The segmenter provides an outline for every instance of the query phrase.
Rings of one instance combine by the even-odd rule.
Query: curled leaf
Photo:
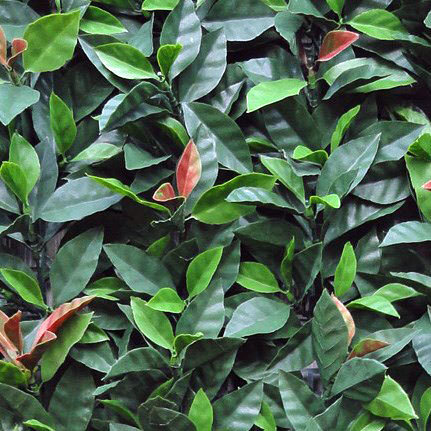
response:
[[[376,351],[380,349],[389,345],[387,342],[368,338],[366,338],[357,343],[354,347],[348,358],[349,359],[356,357],[362,357],[369,353]]]
[[[29,353],[22,354],[15,359],[27,368],[30,370],[34,369],[40,360],[44,352],[47,350],[51,343],[57,339],[57,336],[53,333],[48,331],[43,335],[38,344],[34,345],[33,346]]]
[[[333,58],[352,44],[359,38],[359,34],[349,31],[340,30],[342,31],[332,31],[326,34],[323,40],[320,51],[318,61],[322,62],[331,60]]]
[[[180,196],[188,197],[196,186],[201,176],[201,162],[199,153],[197,148],[192,139],[190,140],[185,149],[178,163],[176,173],[177,185],[178,191]]]
[[[19,38],[17,38],[12,40],[12,56],[8,59],[7,64],[11,68],[15,62],[22,53],[27,50],[28,44],[26,40]]]
[[[354,321],[349,311],[348,310],[340,300],[333,294],[331,294],[331,298],[332,300],[335,304],[342,315],[343,318],[347,326],[348,330],[348,344],[350,345],[351,342],[355,334],[355,326]]]
[[[169,183],[164,183],[154,192],[153,197],[154,200],[160,202],[165,202],[176,198],[176,195],[172,185]]]
[[[21,331],[20,324],[22,313],[20,310],[11,317],[7,319],[4,323],[3,329],[4,333],[15,346],[20,353],[23,348],[23,339]]]

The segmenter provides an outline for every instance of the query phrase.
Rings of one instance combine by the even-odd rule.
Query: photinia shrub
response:
[[[427,431],[431,425],[431,280],[429,244],[431,240],[431,121],[430,97],[431,3],[426,0],[193,0],[0,0],[0,431],[36,430],[41,431],[371,431]]]

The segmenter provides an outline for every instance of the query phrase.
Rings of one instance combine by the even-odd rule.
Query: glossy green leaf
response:
[[[134,47],[123,43],[110,43],[108,44],[98,46],[95,50],[97,55],[104,66],[113,73],[118,76],[125,79],[157,79],[151,64],[141,51]]]
[[[358,114],[362,106],[358,105],[351,109],[342,115],[339,119],[336,127],[331,137],[331,154],[340,145],[346,132]]]
[[[263,264],[256,262],[241,262],[238,276],[236,282],[246,289],[262,293],[272,293],[279,292],[280,290],[277,280],[271,271]]]
[[[42,381],[46,382],[52,379],[60,367],[64,362],[70,350],[83,336],[92,318],[92,312],[87,314],[77,314],[64,323],[57,336],[57,339],[52,343],[44,354],[41,361],[41,371]]]
[[[374,294],[385,298],[390,302],[395,302],[401,300],[418,296],[422,295],[415,290],[403,284],[397,283],[389,283],[382,287],[377,290]]]
[[[259,334],[271,333],[281,328],[288,320],[290,312],[290,307],[283,303],[265,298],[257,297],[244,302],[236,309],[226,327],[224,335],[230,337],[242,337]]]
[[[339,196],[335,194],[329,194],[331,195],[321,196],[310,196],[309,201],[310,204],[322,204],[328,207],[332,208],[337,209],[341,207],[341,204]]]
[[[28,204],[28,197],[29,193],[28,186],[28,182],[26,178],[25,172],[20,166],[15,163],[11,162],[3,162],[0,168],[0,176],[2,180],[7,186],[19,199],[26,207]]]
[[[194,398],[188,414],[189,419],[193,422],[196,428],[196,431],[211,431],[213,422],[213,409],[210,401],[203,390],[201,388],[196,394]]]
[[[17,86],[7,83],[0,83],[0,100],[13,100],[15,103],[3,103],[0,108],[0,122],[5,126],[9,124],[13,119],[27,108],[33,105],[39,101],[40,96],[39,92],[27,86]]]
[[[134,319],[139,329],[143,334],[143,335],[156,344],[167,349],[172,349],[173,347],[174,337],[171,324],[169,320],[163,312],[154,310],[147,305],[145,301],[135,297],[132,297],[131,303]]]
[[[350,242],[349,242],[344,245],[343,251],[335,272],[334,283],[334,288],[336,296],[340,297],[346,293],[351,287],[356,276],[357,260],[352,246]]]
[[[172,10],[178,4],[179,0],[144,0],[143,4],[142,5],[142,10],[150,11],[157,10]]]
[[[399,318],[400,316],[396,309],[394,307],[388,300],[381,296],[377,295],[373,295],[371,296],[367,296],[353,301],[348,304],[348,308],[352,308],[365,309],[373,311],[395,317]]]
[[[182,45],[179,44],[171,45],[168,44],[160,46],[157,52],[157,61],[162,74],[166,77],[168,77],[171,68],[180,53],[182,49]]]
[[[31,420],[30,420],[23,422],[23,426],[24,425],[34,430],[39,431],[55,431],[53,428],[47,425],[46,425],[39,421],[34,419],[33,419]]]
[[[121,33],[127,31],[121,22],[115,16],[104,10],[94,6],[89,6],[86,11],[80,22],[80,29],[86,33],[95,34],[108,34],[106,35]]]
[[[323,165],[328,158],[328,154],[323,150],[319,150],[313,151],[306,147],[300,145],[300,146],[296,147],[292,155],[292,159],[303,161],[307,161],[318,164]]]
[[[201,98],[206,95],[215,88],[220,81],[226,69],[227,61],[227,45],[226,38],[222,30],[217,30],[203,36],[200,50],[198,55],[191,65],[184,71],[179,78],[179,100],[183,102],[191,102]]]
[[[427,223],[423,223],[415,221],[408,222],[400,223],[395,226],[391,228],[380,245],[381,247],[385,247],[393,245],[408,243],[414,243],[427,241],[431,241],[431,224]]]
[[[55,306],[58,306],[74,298],[82,292],[87,285],[96,269],[102,248],[103,236],[103,230],[95,228],[84,232],[74,238],[61,247],[51,268],[50,275],[50,282]]]
[[[336,12],[339,17],[341,17],[342,11],[344,6],[345,0],[326,0],[326,1],[333,11]]]
[[[187,269],[186,277],[187,285],[187,290],[189,294],[189,299],[203,292],[208,286],[220,262],[223,251],[223,247],[218,247],[203,252],[196,256],[190,263]]]
[[[275,420],[270,408],[267,403],[263,401],[261,409],[259,416],[254,424],[265,431],[276,431],[277,427]]]
[[[424,393],[421,398],[420,403],[420,417],[423,425],[423,429],[426,430],[431,412],[431,388],[428,388]]]
[[[276,178],[270,175],[253,173],[238,176],[223,184],[215,186],[210,189],[202,195],[196,204],[193,210],[193,216],[200,221],[209,224],[224,224],[235,220],[240,217],[254,212],[254,208],[248,205],[236,203],[231,203],[226,201],[227,196],[233,191],[239,187],[247,187],[247,186],[264,188],[271,190],[275,183]]]
[[[247,95],[247,112],[252,112],[266,106],[292,96],[297,95],[307,84],[305,81],[287,78],[285,79],[273,81],[263,82],[252,88]]]
[[[275,11],[279,12],[287,9],[287,5],[285,1],[286,0],[261,0]]]
[[[182,46],[182,49],[170,71],[170,80],[177,76],[193,62],[199,53],[202,35],[202,31],[200,21],[195,12],[194,3],[190,0],[180,0],[165,21],[162,30],[160,37],[160,45],[174,45],[178,44]]]
[[[64,155],[74,142],[77,134],[77,130],[72,112],[63,100],[52,92],[49,103],[50,109],[50,120],[51,128],[53,132],[58,151],[63,155]]]
[[[88,160],[97,162],[109,159],[120,153],[121,153],[122,149],[113,144],[105,143],[96,143],[91,145],[87,148],[74,157],[71,161],[84,161]]]
[[[278,194],[267,190],[262,188],[252,187],[240,187],[230,193],[226,199],[227,202],[240,203],[248,203],[256,205],[260,204],[265,205],[274,206],[280,208],[294,209],[293,205],[286,200]]]
[[[429,191],[424,189],[422,186],[431,178],[431,165],[430,161],[408,155],[406,155],[405,158],[407,168],[416,197],[419,208],[427,220],[431,222],[431,203],[429,199]]]
[[[407,395],[399,383],[398,383],[390,377],[388,375],[385,379],[381,389],[379,393],[375,399],[366,405],[364,407],[376,416],[385,417],[397,420],[407,420],[418,418],[413,408]]]
[[[8,285],[12,287],[15,292],[25,301],[35,305],[40,308],[45,310],[48,308],[44,302],[42,294],[37,280],[23,272],[18,270],[1,268],[0,272],[2,276],[6,281]]]
[[[1,383],[16,387],[22,387],[20,386],[26,387],[28,383],[28,380],[30,376],[29,372],[24,370],[16,365],[12,363],[0,360],[0,383]]]
[[[213,7],[203,23],[204,26],[207,30],[212,31],[223,28],[228,41],[248,41],[255,38],[274,25],[274,13],[269,7],[262,3],[251,0],[244,0],[235,4],[233,9],[230,0],[221,0]]]
[[[170,288],[162,288],[148,301],[147,305],[151,308],[155,310],[166,312],[177,313],[181,313],[184,309],[185,305],[184,301],[180,298],[175,290]]]
[[[27,71],[34,72],[46,72],[60,69],[66,62],[72,58],[76,46],[79,27],[80,15],[78,9],[68,13],[47,15],[40,18],[28,26],[24,34],[24,38],[28,43],[28,47],[23,56],[24,67]]]

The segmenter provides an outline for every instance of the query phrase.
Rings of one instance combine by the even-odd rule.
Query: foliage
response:
[[[431,239],[431,150],[430,95],[431,5],[426,0],[51,0],[0,0],[0,358],[0,430],[86,431],[206,431],[291,430],[295,431],[428,430],[431,410],[431,280],[429,243]]]

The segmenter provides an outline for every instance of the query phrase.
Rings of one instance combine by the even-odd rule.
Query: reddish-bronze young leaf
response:
[[[190,140],[185,149],[178,163],[176,173],[177,186],[179,195],[184,197],[188,197],[199,181],[201,174],[201,162],[199,153],[197,148],[192,139]]]
[[[389,345],[387,342],[373,339],[367,339],[369,338],[361,340],[358,344],[357,343],[354,347],[348,358],[349,359],[356,357],[362,357],[369,353],[373,352]]]
[[[323,40],[320,51],[318,61],[322,62],[327,61],[333,58],[348,47],[357,40],[358,40],[359,36],[358,34],[350,31],[332,31],[327,33]]]
[[[6,322],[4,322],[4,333],[15,346],[19,352],[22,352],[23,346],[23,341],[20,324],[22,313],[21,311],[17,311],[12,317],[8,318]]]
[[[354,321],[349,311],[348,310],[340,300],[333,294],[331,294],[331,298],[341,313],[344,320],[346,324],[348,331],[348,344],[350,345],[351,342],[355,334],[355,326]]]
[[[172,185],[169,183],[164,183],[154,192],[153,197],[154,201],[165,202],[176,198],[176,195]]]
[[[422,185],[422,188],[428,191],[431,191],[431,180]]]
[[[8,332],[10,332],[10,328],[6,327],[5,331],[5,327],[11,318],[10,318],[4,313],[0,311],[0,354],[9,360],[14,361],[17,356],[21,353],[16,345],[12,341],[9,337]],[[12,318],[16,319],[15,316]],[[8,326],[14,326],[13,325]]]
[[[46,332],[51,332],[55,334],[62,324],[80,310],[90,303],[95,297],[93,296],[86,296],[84,297],[75,299],[69,303],[62,304],[61,306],[54,310],[52,314],[42,323],[37,332],[32,348],[41,342]]]
[[[29,370],[33,370],[36,366],[40,360],[44,352],[45,352],[52,342],[56,340],[57,336],[53,333],[48,331],[44,333],[38,344],[34,345],[29,353],[24,354],[17,357],[16,360]]]
[[[7,67],[6,57],[7,49],[6,38],[3,30],[0,25],[0,63]]]
[[[27,50],[28,44],[26,40],[18,38],[12,40],[12,56],[8,59],[7,64],[11,68],[15,62],[22,53]]]

